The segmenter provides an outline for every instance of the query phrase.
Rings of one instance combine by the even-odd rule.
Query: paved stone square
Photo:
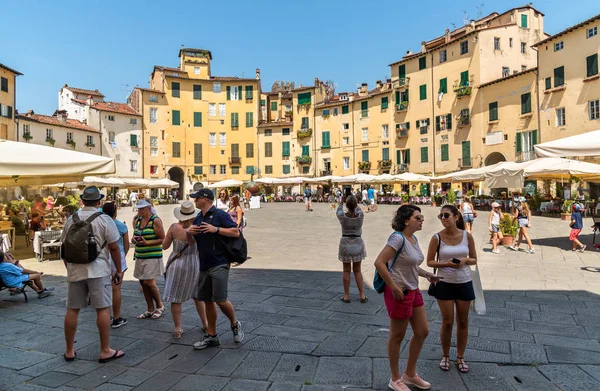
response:
[[[233,269],[230,280],[230,296],[247,337],[240,345],[234,344],[227,320],[220,314],[218,329],[223,344],[218,348],[195,352],[191,345],[201,338],[200,324],[192,302],[183,305],[183,339],[173,340],[170,312],[158,320],[136,320],[146,306],[138,284],[132,277],[132,259],[123,286],[123,314],[130,323],[111,332],[112,347],[126,350],[126,357],[109,364],[97,364],[98,342],[94,311],[81,311],[76,339],[77,361],[68,364],[63,360],[64,340],[62,327],[66,295],[65,268],[60,260],[37,263],[23,241],[18,242],[17,255],[28,268],[44,270],[46,283],[56,287],[55,295],[39,300],[32,291],[29,303],[23,303],[23,297],[0,292],[0,390],[90,389],[107,390],[151,389],[156,390],[386,390],[389,377],[386,347],[388,320],[382,297],[370,289],[368,304],[358,304],[357,289],[352,289],[352,304],[341,303],[341,266],[336,256],[340,230],[334,211],[325,204],[317,204],[311,214],[300,204],[267,204],[261,209],[247,212],[249,226],[245,231],[252,258],[244,266]],[[591,220],[586,219],[582,242],[591,250],[581,253],[570,252],[568,223],[554,218],[534,217],[531,234],[537,253],[529,254],[502,249],[502,255],[491,254],[487,226],[487,212],[480,212],[474,230],[488,311],[484,317],[472,313],[466,357],[472,371],[461,375],[454,364],[447,374],[437,368],[441,354],[439,334],[440,314],[434,301],[425,296],[431,331],[420,357],[418,373],[433,384],[433,390],[599,390],[600,382],[600,253],[592,248]],[[379,211],[365,215],[364,235],[369,256],[362,266],[366,282],[373,281],[373,262],[391,232],[390,221],[396,206],[381,205]],[[426,248],[433,233],[442,228],[436,217],[440,209],[424,206],[425,226],[417,235],[422,248]],[[173,222],[172,206],[158,206],[158,212],[167,225]],[[129,209],[122,209],[118,218],[129,223],[133,215]],[[401,366],[406,357],[406,344],[402,345]]]

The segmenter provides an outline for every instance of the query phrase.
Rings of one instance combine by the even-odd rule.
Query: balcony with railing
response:
[[[408,129],[399,128],[398,130],[397,128],[397,138],[400,139],[404,138],[408,138]]]
[[[389,170],[392,166],[392,161],[393,160],[389,159],[378,160],[378,168],[381,170]]]
[[[321,170],[320,173],[321,173],[320,176],[328,176],[332,175],[332,171],[330,170]]]
[[[297,131],[297,138],[300,139],[311,137],[313,132],[312,128],[303,128]]]
[[[409,167],[408,164],[404,164],[404,163],[402,164],[397,164],[396,168],[395,173],[398,174],[402,173],[407,172],[409,171]]]
[[[468,86],[459,86],[454,90],[458,98],[461,98],[466,96],[470,96],[472,92],[472,87]]]
[[[458,116],[457,121],[457,127],[467,127],[471,125],[470,119],[470,114],[462,114]]]
[[[296,158],[295,159],[298,164],[303,165],[310,165],[312,162],[312,158],[309,156],[296,156]]]
[[[392,81],[392,85],[394,89],[405,88],[403,87],[408,87],[410,78],[408,77],[399,77],[399,78]]]
[[[472,161],[471,157],[464,157],[458,159],[458,164],[459,168],[471,168],[472,166]]]
[[[403,112],[407,111],[408,107],[408,101],[404,101],[395,105],[396,109],[396,112]]]
[[[536,159],[536,156],[535,151],[527,151],[523,152],[517,153],[516,160],[516,162],[524,162]]]
[[[369,161],[359,161],[358,164],[359,171],[362,172],[368,173],[370,171],[371,167],[371,162]]]
[[[241,165],[241,157],[230,157],[229,160],[229,164],[232,165]]]

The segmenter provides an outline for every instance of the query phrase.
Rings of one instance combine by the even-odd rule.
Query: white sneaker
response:
[[[394,391],[411,391],[402,380],[402,378],[395,381],[392,381],[390,378],[390,381],[388,385],[389,389],[393,390]]]
[[[583,251],[585,250],[587,246],[585,245],[584,245],[577,251],[581,252],[585,252]]]
[[[495,250],[490,251],[494,254],[500,254],[501,253],[500,250],[497,249]]]
[[[401,378],[402,381],[407,385],[412,385],[419,389],[425,390],[430,389],[431,385],[429,382],[425,381],[419,377],[418,373],[417,375],[416,373],[414,377],[410,377],[405,374],[403,374]]]

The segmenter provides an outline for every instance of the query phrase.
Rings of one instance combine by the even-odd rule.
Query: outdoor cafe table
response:
[[[34,253],[37,255],[40,255],[42,250],[41,247],[42,243],[41,236],[41,231],[36,231],[34,235],[33,244]],[[62,233],[62,229],[58,231]]]
[[[10,237],[10,242],[12,245],[13,246],[8,246],[13,249],[15,248],[15,240],[16,232],[15,228],[11,226],[12,227],[1,229],[0,228],[0,233],[2,233],[7,232]]]

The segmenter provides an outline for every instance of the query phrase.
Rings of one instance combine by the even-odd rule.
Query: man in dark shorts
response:
[[[208,322],[208,331],[203,340],[194,344],[194,349],[198,350],[221,345],[216,331],[217,313],[217,306],[230,319],[234,343],[240,343],[245,336],[241,328],[241,323],[236,319],[233,305],[227,300],[229,271],[230,267],[227,259],[218,240],[217,235],[229,237],[239,237],[240,231],[227,213],[213,206],[214,194],[210,189],[201,189],[189,196],[194,199],[195,205],[201,212],[194,220],[193,224],[187,231],[189,235],[193,235],[196,242],[200,260],[200,273],[197,299],[205,303]]]

